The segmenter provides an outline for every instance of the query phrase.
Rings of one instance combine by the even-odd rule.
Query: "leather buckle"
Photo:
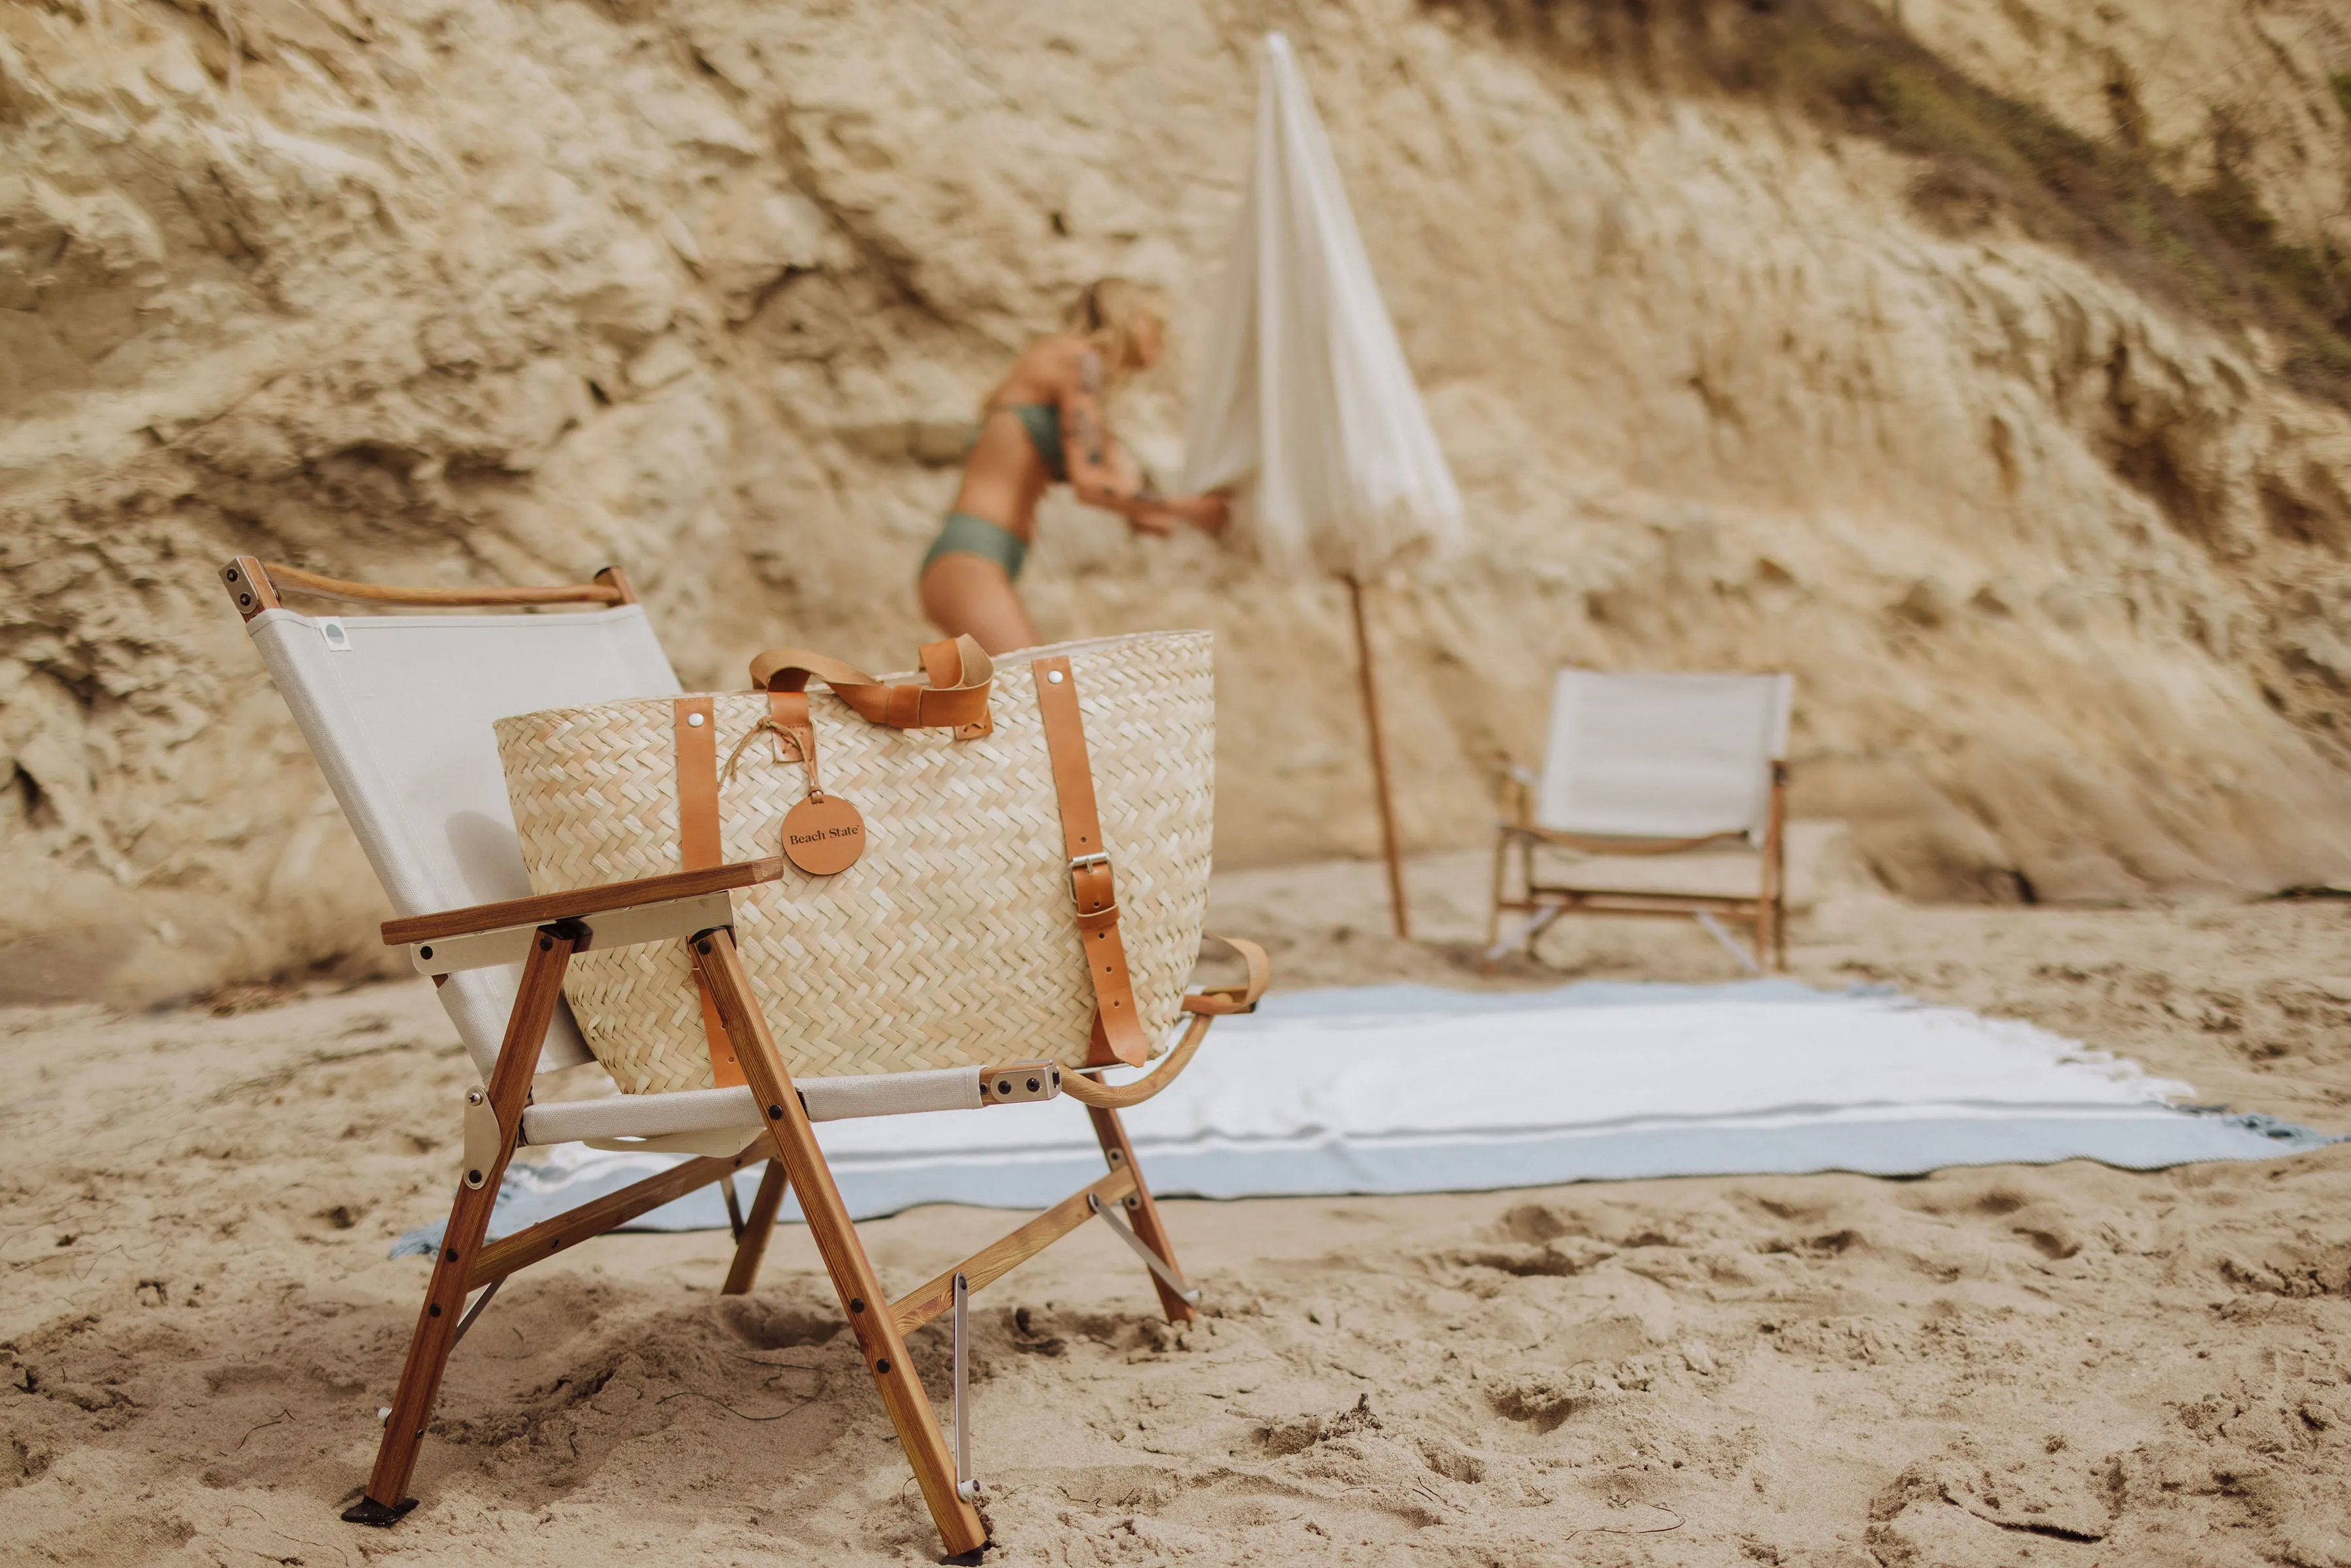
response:
[[[1098,910],[1087,910],[1085,896],[1079,888],[1078,876],[1081,872],[1099,866],[1109,872],[1112,859],[1105,851],[1070,858],[1067,868],[1073,902],[1078,905],[1078,917],[1081,927],[1090,932],[1115,924],[1120,915],[1114,895],[1107,905]]]

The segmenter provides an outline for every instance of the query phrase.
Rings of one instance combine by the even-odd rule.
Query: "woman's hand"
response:
[[[1229,521],[1229,500],[1220,493],[1201,496],[1172,497],[1139,497],[1127,513],[1131,526],[1136,530],[1165,538],[1173,534],[1179,524],[1187,524],[1213,535],[1220,533]]]
[[[1163,498],[1156,504],[1172,519],[1186,523],[1212,535],[1220,534],[1229,522],[1230,506],[1228,497],[1220,492],[1197,496]]]

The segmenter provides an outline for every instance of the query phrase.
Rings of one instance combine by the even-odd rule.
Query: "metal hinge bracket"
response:
[[[485,1092],[479,1087],[467,1091],[463,1126],[464,1185],[476,1190],[486,1184],[488,1172],[496,1163],[503,1141],[502,1129]]]

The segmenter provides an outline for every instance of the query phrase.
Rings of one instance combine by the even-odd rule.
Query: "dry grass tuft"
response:
[[[2219,174],[2202,189],[2181,191],[2164,179],[2138,129],[2145,121],[2126,82],[2115,83],[2116,132],[2106,138],[2085,137],[2039,108],[1991,91],[1948,63],[1892,19],[1858,0],[1423,0],[1428,7],[1472,17],[1505,38],[1544,49],[1572,66],[1637,74],[1659,87],[1721,92],[1785,103],[1840,132],[1869,137],[1927,162],[1911,193],[1921,213],[1946,229],[1970,230],[2003,218],[2037,240],[2063,246],[2178,308],[2228,328],[2262,328],[2283,346],[2286,377],[2303,391],[2351,407],[2351,256],[2286,242],[2238,168],[2243,149],[2224,125],[2218,140]],[[2351,72],[2331,78],[2334,92],[2351,115]]]

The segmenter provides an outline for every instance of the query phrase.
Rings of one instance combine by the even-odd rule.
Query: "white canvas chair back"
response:
[[[1793,683],[1791,676],[1604,673],[1570,668],[1559,671],[1553,693],[1546,754],[1533,804],[1537,827],[1582,836],[1647,840],[1688,839],[1737,831],[1760,843],[1769,811],[1771,762],[1784,758]]]
[[[410,916],[530,895],[491,725],[497,718],[553,707],[677,694],[681,688],[641,605],[631,603],[595,612],[319,617],[273,608],[255,616],[246,626],[398,915]],[[438,988],[442,1003],[486,1080],[496,1061],[521,973],[516,966],[457,972]],[[539,1061],[542,1071],[591,1059],[567,1009],[559,1009]]]

